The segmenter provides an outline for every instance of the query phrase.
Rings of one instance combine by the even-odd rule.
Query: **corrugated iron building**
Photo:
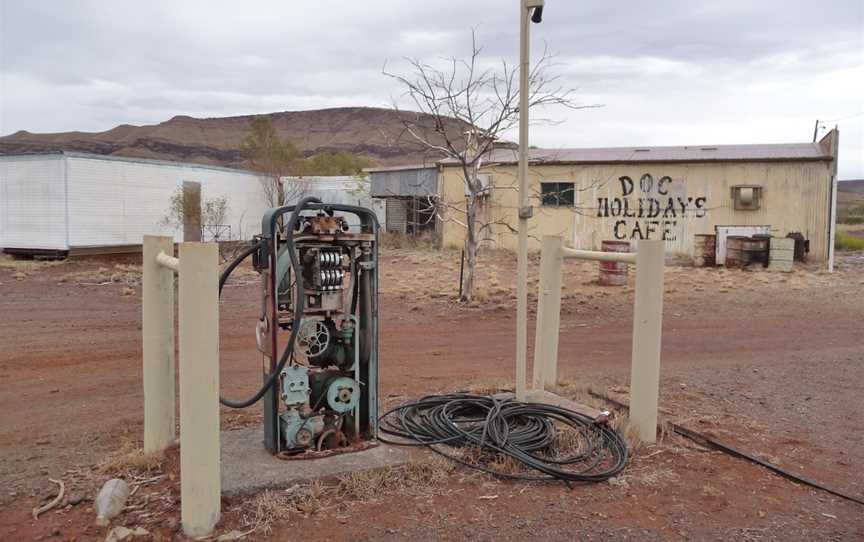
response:
[[[386,168],[370,168],[365,170],[370,176],[370,192],[373,199],[384,203],[385,220],[381,222],[385,231],[413,235],[429,234],[437,236],[439,232],[439,223],[434,212],[436,207],[435,202],[438,196],[438,166],[418,165]]]
[[[556,234],[578,248],[599,250],[602,240],[665,239],[668,253],[692,257],[695,234],[715,234],[720,226],[746,226],[778,236],[799,233],[809,241],[810,259],[820,261],[828,258],[832,191],[835,182],[838,134],[834,130],[817,143],[750,145],[577,149],[531,149],[529,173],[530,205],[534,206],[534,216],[529,222],[529,245],[536,250],[543,235]],[[483,197],[481,214],[488,226],[487,244],[515,251],[517,240],[517,150],[496,148],[486,159],[481,171],[488,176],[489,188]],[[441,196],[450,206],[464,206],[465,198],[460,168],[450,161],[439,162]],[[445,246],[460,246],[466,231],[455,215],[443,216],[442,241]]]

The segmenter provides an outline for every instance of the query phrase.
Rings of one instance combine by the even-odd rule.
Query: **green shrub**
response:
[[[845,251],[864,251],[864,237],[858,237],[847,232],[837,231],[835,239],[835,249]]]

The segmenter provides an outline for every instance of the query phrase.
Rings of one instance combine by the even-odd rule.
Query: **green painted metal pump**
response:
[[[378,409],[378,223],[374,212],[364,207],[325,204],[316,198],[303,198],[297,205],[270,209],[263,215],[261,236],[223,272],[220,288],[239,262],[252,254],[254,267],[261,275],[261,313],[256,328],[257,345],[263,356],[263,385],[253,397],[241,402],[221,398],[222,404],[240,409],[263,399],[264,445],[272,454],[297,454],[315,450],[329,450],[347,447],[376,438]]]

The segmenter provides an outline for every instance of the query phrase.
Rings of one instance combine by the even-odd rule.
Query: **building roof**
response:
[[[817,143],[794,143],[789,144],[717,145],[592,148],[571,148],[551,149],[533,148],[529,150],[529,161],[533,163],[564,164],[668,162],[758,161],[829,161],[834,158]],[[518,149],[499,149],[490,152],[485,160],[487,165],[491,163],[508,164],[518,162]],[[453,158],[440,162],[445,165],[451,165],[457,162]]]
[[[0,154],[0,160],[34,159],[59,158],[64,156],[98,160],[123,162],[176,167],[213,170],[260,177],[263,174],[256,172],[242,169],[188,162],[171,161],[165,160],[99,154],[74,151],[67,151],[61,150],[44,152],[9,154]]]
[[[402,171],[424,169],[437,169],[437,162],[431,162],[433,163],[421,164],[416,164],[399,166],[379,167],[364,168],[362,172],[370,173],[374,173],[396,171]]]

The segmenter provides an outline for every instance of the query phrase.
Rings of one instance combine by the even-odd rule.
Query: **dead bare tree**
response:
[[[414,114],[403,114],[403,135],[439,158],[459,167],[465,187],[465,207],[448,202],[442,197],[428,200],[434,205],[439,219],[455,222],[465,227],[465,270],[462,287],[462,301],[470,301],[473,297],[477,253],[481,233],[491,228],[491,221],[480,216],[489,189],[481,180],[479,174],[486,158],[502,136],[518,124],[519,110],[518,68],[503,60],[493,66],[481,58],[482,48],[477,42],[476,33],[472,31],[472,50],[468,59],[448,58],[443,67],[437,67],[415,58],[405,58],[410,67],[407,73],[399,74],[388,71],[385,64],[383,74],[397,81],[404,89],[403,97],[413,104]],[[572,98],[574,90],[561,87],[558,76],[550,75],[554,57],[547,49],[529,71],[529,108],[544,106],[561,106],[573,109],[588,107],[575,104]],[[536,122],[553,122],[549,119],[535,119]],[[401,110],[394,100],[394,109]]]

